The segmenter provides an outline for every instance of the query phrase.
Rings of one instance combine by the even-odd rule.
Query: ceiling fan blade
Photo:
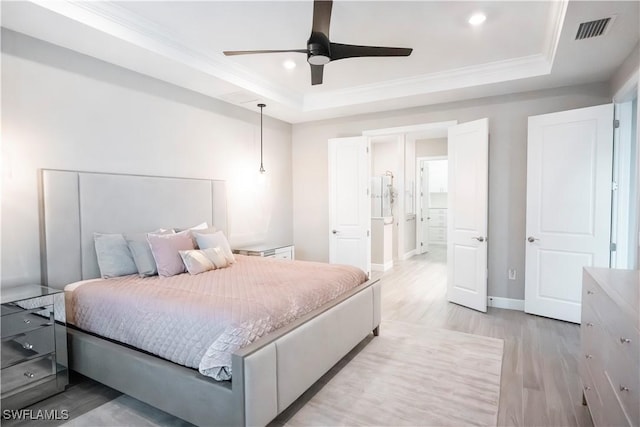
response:
[[[328,39],[329,34],[332,6],[333,0],[314,0],[313,22],[312,27],[312,33],[323,33]]]
[[[383,47],[373,46],[363,46],[334,43],[330,43],[331,55],[331,61],[342,59],[357,57],[378,57],[409,56],[412,52],[412,48]]]
[[[307,53],[307,49],[292,49],[290,50],[261,50],[239,51],[225,51],[223,52],[225,56],[245,55],[250,54],[254,54],[277,53],[291,53],[289,52],[298,53]]]
[[[322,84],[323,80],[323,71],[324,65],[311,65],[310,63],[311,71],[311,77],[312,85],[315,85]]]

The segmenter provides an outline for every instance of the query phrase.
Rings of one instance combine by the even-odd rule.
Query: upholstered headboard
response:
[[[93,241],[93,233],[139,233],[161,228],[187,228],[206,221],[212,226],[227,232],[227,214],[225,182],[216,180],[179,178],[52,170],[41,170],[41,242],[43,279],[48,286],[60,288],[72,282],[100,277]]]

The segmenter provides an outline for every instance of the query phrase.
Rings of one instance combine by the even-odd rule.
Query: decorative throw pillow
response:
[[[185,266],[179,253],[180,250],[194,250],[194,245],[189,230],[178,233],[162,235],[150,234],[147,236],[155,262],[156,262],[158,275],[168,277],[185,272]]]
[[[210,248],[202,250],[202,251],[213,264],[216,269],[224,268],[230,265],[221,248],[219,246],[214,248]]]
[[[124,236],[121,234],[112,234],[94,233],[94,241],[98,264],[102,278],[107,278],[128,275],[137,273],[137,268]]]
[[[204,234],[197,232],[193,233],[196,238],[197,243],[200,249],[216,248],[217,247],[221,249],[225,257],[229,263],[235,263],[235,258],[231,250],[230,246],[226,237],[222,231],[218,231],[212,234]]]
[[[176,232],[189,231],[191,232],[191,235],[194,242],[194,247],[198,248],[197,242],[193,233],[194,232],[205,234],[210,234],[215,232],[218,230],[214,227],[208,227],[208,222],[204,222],[195,226],[186,229],[182,229],[176,228],[175,230]]]
[[[208,223],[206,222],[202,222],[204,223],[201,223],[192,227],[186,228],[175,228],[173,229],[177,232],[180,232],[190,230],[196,231],[197,230],[204,230],[208,228]]]
[[[126,240],[136,266],[140,277],[147,277],[157,275],[157,268],[155,260],[152,253],[150,245],[147,239],[147,234],[172,234],[175,232],[170,229],[159,229],[149,233],[127,234],[124,236]]]
[[[179,253],[188,272],[193,275],[199,274],[211,270],[215,269],[215,266],[211,260],[207,257],[204,251],[198,250],[180,250]]]

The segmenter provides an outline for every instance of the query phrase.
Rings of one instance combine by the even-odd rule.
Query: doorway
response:
[[[371,170],[370,189],[372,212],[371,226],[372,237],[371,241],[372,269],[378,271],[387,271],[396,263],[421,254],[418,233],[421,215],[420,204],[420,167],[416,163],[418,157],[439,155],[446,160],[448,128],[455,125],[456,121],[427,124],[362,132],[369,138],[371,149]],[[446,262],[446,241],[443,236],[442,252],[443,258],[440,262]],[[442,182],[446,182],[447,176],[442,176]],[[446,229],[446,219],[441,229]],[[442,214],[446,216],[446,209]]]

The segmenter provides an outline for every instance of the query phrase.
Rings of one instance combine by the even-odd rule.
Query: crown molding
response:
[[[220,79],[266,98],[296,109],[301,109],[303,102],[302,95],[267,81],[248,69],[228,60],[221,54],[217,58],[178,41],[169,30],[126,9],[112,2],[77,1],[65,0],[54,1],[40,0],[32,0],[36,5],[138,47],[161,56],[178,62],[192,69]]]
[[[207,79],[218,79],[255,94],[263,100],[279,104],[294,114],[360,105],[409,97],[545,75],[550,73],[558,46],[568,5],[568,0],[550,2],[550,7],[546,30],[540,53],[528,56],[377,83],[318,93],[303,94],[273,83],[263,78],[254,70],[244,67],[220,54],[213,55],[180,41],[167,29],[130,11],[115,3],[107,1],[100,2],[63,0],[56,1],[32,0],[31,3],[49,11],[82,24],[89,28],[112,37],[120,42],[176,63],[184,73],[183,78],[166,75],[149,67],[144,72],[154,77],[207,94]],[[205,76],[204,82],[194,86],[185,82],[192,73],[199,73]],[[132,65],[125,60],[112,62],[128,68]],[[249,105],[237,104],[253,110],[254,104]],[[224,100],[224,94],[213,95]],[[95,56],[101,60],[99,51]],[[65,46],[74,49],[72,45]]]
[[[304,99],[304,111],[311,111],[345,106],[360,103],[366,103],[379,101],[391,98],[399,98],[422,94],[438,92],[537,76],[550,73],[551,65],[543,54],[530,56],[451,70],[441,72],[372,84],[316,94],[306,95]]]

